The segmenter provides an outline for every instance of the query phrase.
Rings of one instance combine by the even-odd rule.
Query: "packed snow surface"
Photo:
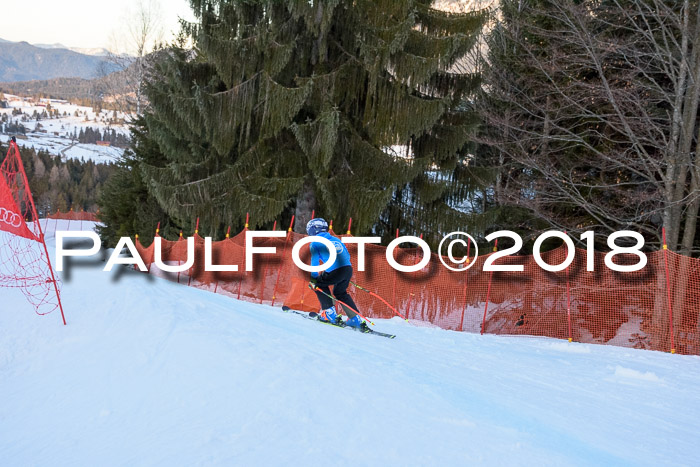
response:
[[[398,335],[394,340],[357,333],[307,320],[272,307],[244,302],[127,270],[103,272],[104,263],[99,257],[77,261],[63,275],[63,299],[68,325],[62,326],[59,312],[37,317],[17,289],[0,289],[0,460],[7,466],[32,465],[288,465],[311,466],[346,465],[631,465],[700,466],[700,357],[536,338],[485,336],[410,325],[399,319],[376,320],[376,329]]]

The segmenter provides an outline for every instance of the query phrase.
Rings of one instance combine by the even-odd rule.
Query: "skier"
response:
[[[329,240],[335,247],[337,256],[333,265],[320,273],[312,272],[310,284],[321,304],[320,320],[333,323],[341,323],[342,319],[338,314],[332,300],[329,286],[333,286],[332,296],[347,306],[343,306],[349,319],[344,324],[358,328],[367,328],[366,324],[356,312],[357,308],[352,298],[347,291],[353,271],[348,250],[340,240],[328,233],[328,224],[323,218],[313,218],[308,223],[306,227],[308,236],[318,236]],[[324,264],[328,261],[330,254],[326,246],[319,242],[312,242],[310,246],[312,257],[312,265],[318,265],[320,259]]]

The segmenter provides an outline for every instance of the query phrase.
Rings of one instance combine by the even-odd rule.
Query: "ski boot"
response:
[[[356,315],[352,318],[348,319],[345,323],[347,326],[351,326],[352,327],[357,328],[363,332],[367,332],[369,329],[366,323],[359,315]]]
[[[318,314],[318,318],[320,321],[327,322],[333,324],[339,324],[339,322],[342,322],[342,318],[337,314],[334,306],[333,306],[325,310],[323,310]]]

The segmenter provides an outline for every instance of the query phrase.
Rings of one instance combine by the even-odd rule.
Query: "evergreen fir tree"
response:
[[[157,224],[161,224],[160,236],[171,238],[176,238],[180,229],[190,226],[175,224],[161,208],[156,200],[149,192],[140,169],[144,163],[155,165],[165,161],[156,144],[145,136],[145,122],[141,116],[133,122],[132,134],[140,155],[137,159],[131,151],[127,150],[115,171],[101,188],[98,200],[100,211],[100,220],[105,224],[96,228],[105,246],[114,246],[121,237],[141,234],[143,243],[148,244]]]
[[[461,193],[462,152],[477,121],[461,104],[479,84],[478,75],[452,73],[450,69],[474,47],[486,13],[452,14],[432,9],[428,0],[339,1],[191,0],[198,23],[187,28],[196,45],[195,52],[176,47],[162,54],[146,89],[152,108],[146,115],[147,135],[164,158],[139,164],[149,191],[168,215],[181,225],[197,217],[214,232],[252,212],[255,225],[263,225],[297,210],[297,228],[302,230],[312,210],[343,225],[352,216],[355,231],[387,233],[402,222],[411,222],[403,231],[438,231],[445,222],[453,229],[457,219],[465,219],[454,201]],[[410,204],[397,195],[409,192]],[[146,157],[137,145],[136,158]]]

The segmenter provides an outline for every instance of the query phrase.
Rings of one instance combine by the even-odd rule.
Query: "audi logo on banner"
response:
[[[16,228],[20,227],[22,223],[22,217],[18,214],[5,208],[0,207],[0,222],[4,223]]]

